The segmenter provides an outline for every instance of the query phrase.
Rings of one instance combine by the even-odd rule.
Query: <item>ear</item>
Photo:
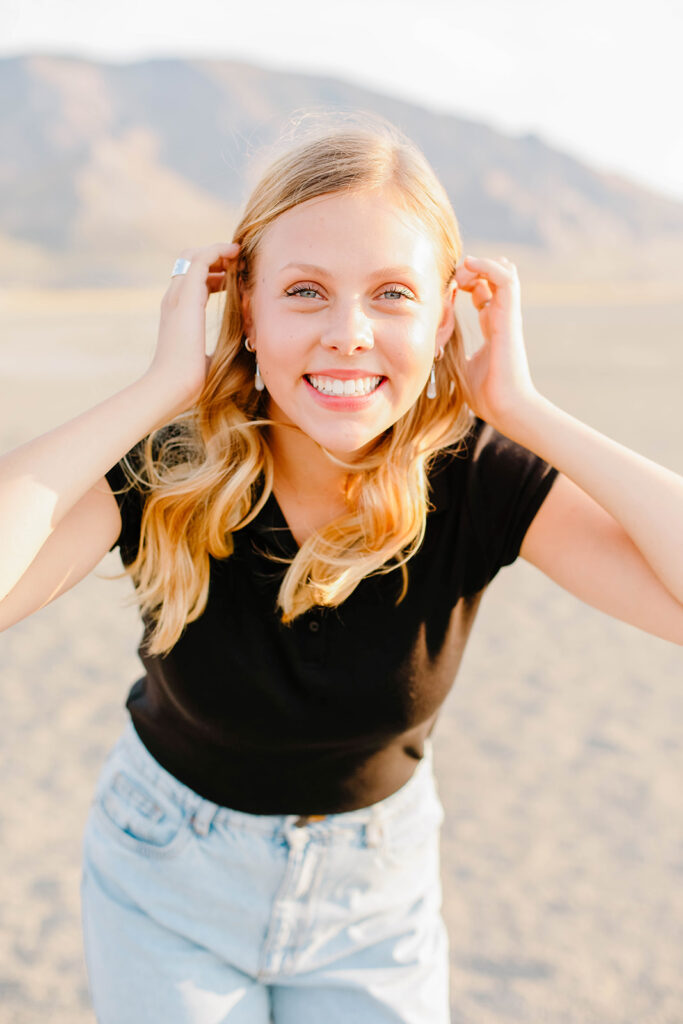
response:
[[[249,292],[245,291],[240,288],[240,296],[242,313],[243,327],[245,333],[247,337],[250,335],[253,323],[251,311],[251,296]]]
[[[442,350],[452,336],[455,325],[455,314],[454,305],[457,292],[457,283],[454,278],[448,284],[443,302],[442,313],[441,319],[437,327],[436,338],[436,348],[437,352]]]

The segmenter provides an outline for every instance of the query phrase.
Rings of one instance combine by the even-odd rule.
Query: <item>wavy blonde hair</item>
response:
[[[329,193],[389,189],[401,207],[418,217],[433,240],[445,295],[462,252],[458,223],[446,193],[421,151],[392,124],[374,114],[321,114],[300,119],[251,192],[232,240],[240,244],[240,255],[226,275],[225,307],[217,342],[200,398],[192,409],[151,433],[139,446],[136,464],[123,460],[129,484],[146,492],[138,555],[125,571],[135,582],[134,596],[150,628],[144,646],[149,655],[167,654],[187,625],[203,614],[209,594],[210,558],[225,559],[233,553],[233,534],[248,524],[262,509],[272,490],[273,458],[268,444],[267,393],[254,390],[254,359],[244,348],[241,293],[251,287],[254,265],[264,230],[281,214],[300,203]],[[316,605],[333,606],[342,603],[365,576],[401,569],[405,594],[408,561],[423,540],[429,503],[428,471],[438,451],[461,443],[473,421],[463,388],[464,343],[458,323],[436,366],[437,397],[430,401],[423,392],[413,406],[373,443],[362,459],[346,467],[347,512],[309,537],[288,564],[277,596],[281,619],[287,623]]]

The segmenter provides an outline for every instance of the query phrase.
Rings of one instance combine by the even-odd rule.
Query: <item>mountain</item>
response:
[[[523,247],[547,256],[600,249],[629,250],[661,240],[683,240],[683,206],[619,177],[598,172],[531,135],[512,137],[462,117],[442,114],[332,78],[273,71],[237,61],[155,59],[120,65],[74,58],[35,55],[0,59],[0,273],[5,283],[65,286],[156,284],[182,247],[229,237],[249,186],[248,167],[261,148],[275,140],[293,114],[318,109],[374,111],[394,122],[423,149],[449,192],[465,240]]]

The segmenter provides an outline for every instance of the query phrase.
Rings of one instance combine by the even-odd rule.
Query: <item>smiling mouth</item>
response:
[[[368,395],[375,391],[385,378],[381,376],[373,376],[344,380],[337,378],[320,375],[305,374],[305,378],[312,387],[320,393],[325,395],[350,397]]]

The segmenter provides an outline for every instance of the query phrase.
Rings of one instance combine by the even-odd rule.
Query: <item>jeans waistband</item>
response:
[[[125,751],[125,757],[151,783],[177,804],[189,811],[201,831],[207,831],[213,822],[234,828],[265,834],[275,834],[285,827],[292,828],[302,816],[297,814],[255,814],[221,806],[206,799],[184,784],[162,766],[147,749],[135,730],[132,721],[128,722],[111,756],[115,756],[117,751]],[[424,755],[409,780],[395,792],[377,803],[351,811],[327,814],[320,820],[312,820],[306,828],[359,829],[371,826],[381,829],[402,816],[424,801],[426,795],[431,791],[437,799],[433,771],[433,747],[431,739],[427,738],[424,744]]]

